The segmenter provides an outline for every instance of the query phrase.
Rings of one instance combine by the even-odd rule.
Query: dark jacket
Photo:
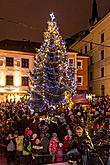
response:
[[[85,134],[84,134],[80,137],[79,137],[76,135],[73,136],[73,140],[71,142],[69,146],[69,150],[74,149],[72,148],[77,148],[80,153],[83,154],[88,150],[93,150],[94,148],[92,141],[89,135]]]

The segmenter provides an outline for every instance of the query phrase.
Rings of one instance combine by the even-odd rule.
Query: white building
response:
[[[19,100],[20,97],[22,97],[27,94],[27,92],[29,89],[29,73],[32,69],[33,68],[33,64],[35,53],[34,45],[35,47],[39,45],[41,44],[38,44],[32,43],[25,41],[19,41],[5,40],[0,42],[0,101],[7,101],[5,100],[12,101],[16,100],[15,101]]]

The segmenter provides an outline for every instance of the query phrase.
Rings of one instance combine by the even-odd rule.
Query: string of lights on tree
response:
[[[59,32],[59,30],[56,23],[54,13],[50,14],[50,21],[47,22],[48,27],[46,32],[44,32],[43,38],[44,36],[44,41],[40,48],[40,49],[37,50],[37,53],[34,62],[34,66],[33,70],[30,75],[31,84],[30,93],[30,108],[35,110],[36,111],[41,111],[45,109],[57,109],[66,107],[68,103],[71,103],[71,107],[73,104],[71,97],[75,94],[77,86],[76,86],[74,78],[74,68],[71,66],[69,66],[66,48],[65,44]]]

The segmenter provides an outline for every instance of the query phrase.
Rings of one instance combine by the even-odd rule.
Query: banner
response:
[[[76,103],[86,103],[87,102],[86,95],[84,92],[83,94],[79,94],[72,97],[72,100]]]

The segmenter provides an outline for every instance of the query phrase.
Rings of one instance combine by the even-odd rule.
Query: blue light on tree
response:
[[[53,107],[58,109],[59,106],[60,108],[62,104],[66,104],[65,94],[65,90],[66,91],[70,92],[70,94],[74,95],[75,90],[74,77],[74,69],[71,69],[68,65],[68,59],[65,44],[59,32],[59,30],[55,21],[55,17],[53,12],[50,15],[50,21],[47,22],[48,27],[46,32],[44,32],[44,42],[41,46],[37,51],[37,52],[34,63],[34,68],[31,74],[30,75],[31,83],[31,87],[30,91],[31,95],[30,103],[32,108],[36,111],[40,111],[45,109],[49,109]]]

